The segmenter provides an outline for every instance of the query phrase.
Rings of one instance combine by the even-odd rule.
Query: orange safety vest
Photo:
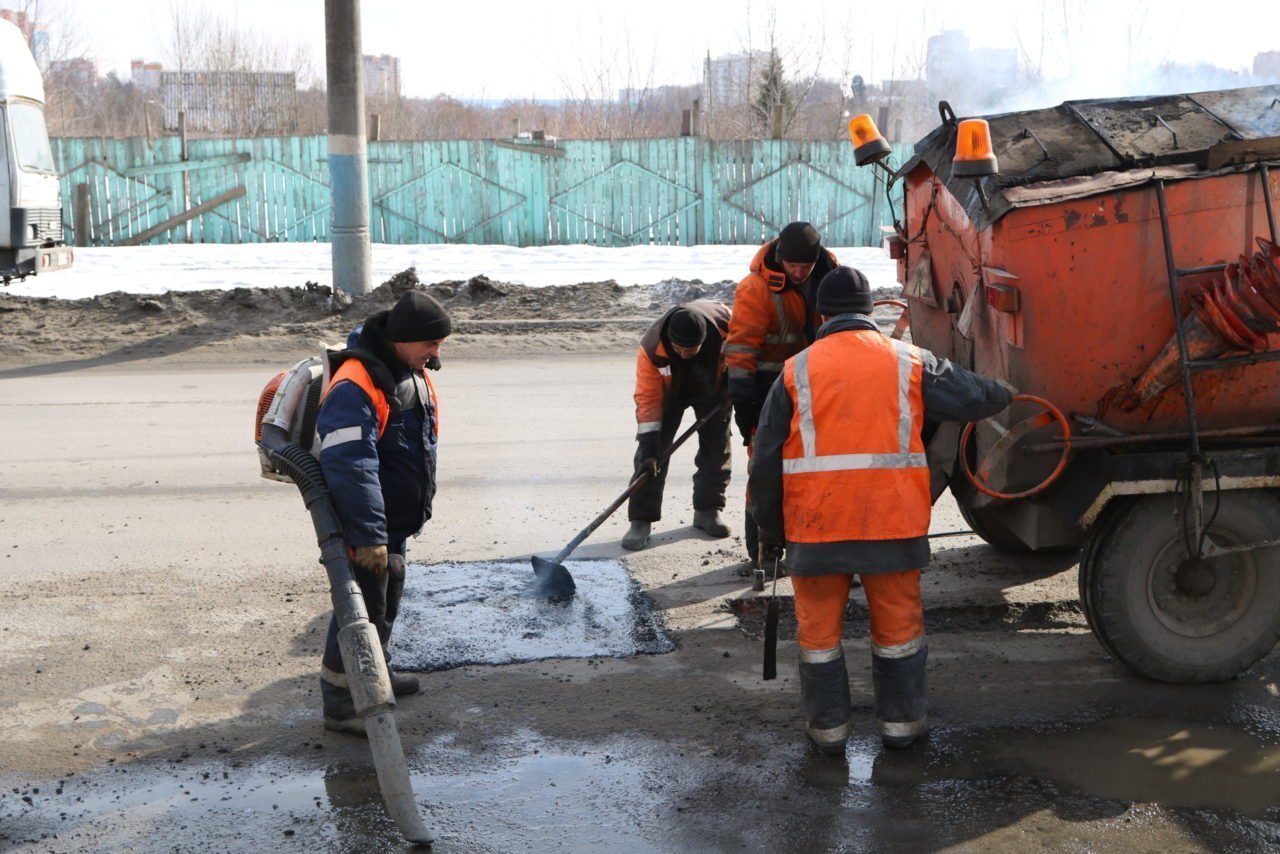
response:
[[[373,381],[367,369],[359,358],[348,358],[341,364],[322,394],[321,401],[326,397],[331,389],[341,381],[351,381],[364,391],[374,405],[378,421],[378,439],[382,438],[390,418],[390,404],[385,394]],[[427,371],[423,370],[423,377],[427,385],[429,396],[435,410],[435,435],[440,436],[440,408],[437,394]]]
[[[782,447],[783,518],[787,540],[800,543],[904,539],[927,535],[931,513],[930,480],[922,437],[924,410],[922,387],[923,364],[917,348],[875,332],[847,332],[828,335],[785,363],[782,378],[793,405],[790,432]]]
[[[736,287],[725,350],[730,379],[752,378],[758,372],[779,373],[785,360],[806,348],[806,302],[798,289],[789,286],[784,272],[765,263],[772,258],[776,241],[771,241],[760,248],[750,265],[750,273]],[[837,264],[835,255],[824,249],[833,268]]]

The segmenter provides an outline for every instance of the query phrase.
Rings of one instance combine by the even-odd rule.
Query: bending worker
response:
[[[668,463],[658,464],[658,457],[672,443],[685,409],[691,407],[699,419],[719,405],[720,412],[699,430],[693,482],[693,526],[716,538],[728,537],[730,531],[719,515],[725,504],[725,492],[731,476],[730,411],[722,350],[730,309],[712,301],[696,301],[670,309],[644,333],[637,355],[635,394],[637,426],[636,474],[647,471],[651,478],[631,496],[628,512],[631,525],[621,544],[630,551],[644,548],[649,539],[652,523],[659,520]]]
[[[751,455],[752,439],[766,394],[781,370],[784,361],[802,351],[813,341],[817,326],[814,293],[821,278],[838,265],[834,255],[822,247],[819,232],[807,222],[792,222],[781,230],[778,237],[762,246],[751,261],[749,274],[737,285],[725,350],[735,422]],[[744,537],[749,562],[757,560],[756,526],[749,510],[746,514]],[[749,574],[750,562],[743,572]]]
[[[363,595],[369,619],[378,631],[396,696],[418,692],[418,678],[391,670],[387,646],[403,592],[407,537],[417,534],[431,516],[436,484],[436,465],[439,416],[437,396],[424,368],[437,366],[441,343],[451,332],[451,317],[437,301],[420,291],[409,291],[390,310],[373,314],[352,335],[348,348],[335,356],[332,380],[321,403],[317,423],[319,463],[353,557],[353,573]],[[364,721],[356,715],[339,648],[336,619],[331,618],[320,672],[325,729],[364,734]]]
[[[927,732],[926,647],[919,571],[929,560],[930,480],[921,433],[926,420],[976,421],[996,414],[1010,404],[1012,391],[923,350],[883,335],[870,317],[873,300],[864,274],[842,266],[821,279],[816,300],[823,322],[813,346],[787,361],[780,377],[767,396],[758,428],[749,487],[760,539],[760,562],[767,575],[784,550],[793,584],[798,631],[800,685],[808,738],[824,753],[842,756],[850,733],[851,701],[841,639],[843,614],[854,573],[860,575],[869,606],[875,705],[882,741],[889,747],[907,747]]]

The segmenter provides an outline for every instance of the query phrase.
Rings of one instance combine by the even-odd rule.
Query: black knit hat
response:
[[[386,329],[386,339],[395,342],[414,342],[438,340],[447,337],[452,331],[450,316],[446,309],[432,297],[420,291],[406,292],[389,312]]]
[[[706,327],[704,318],[698,313],[682,307],[673,311],[668,321],[666,329],[668,338],[673,345],[684,347],[700,347],[706,336]]]
[[[791,222],[780,231],[775,250],[775,259],[779,262],[802,263],[812,263],[818,260],[821,250],[821,240],[817,229],[807,222]]]
[[[824,275],[818,286],[817,295],[817,306],[820,314],[828,317],[842,314],[855,313],[869,315],[873,309],[873,301],[868,280],[862,272],[848,266],[840,266]]]

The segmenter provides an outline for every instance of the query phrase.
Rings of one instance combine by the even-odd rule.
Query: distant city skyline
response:
[[[1274,4],[1263,0],[1223,0],[1211,15],[1199,15],[1193,7],[1142,0],[1078,0],[1067,5],[1056,0],[992,0],[982,5],[906,0],[873,12],[858,11],[846,0],[815,0],[795,7],[756,0],[710,0],[700,3],[653,0],[630,12],[611,3],[564,0],[553,6],[516,2],[429,4],[407,0],[362,0],[363,53],[399,58],[400,91],[411,98],[445,94],[465,100],[544,99],[615,96],[620,89],[699,83],[705,58],[768,48],[771,33],[793,76],[819,75],[845,84],[856,73],[869,83],[923,74],[927,39],[948,30],[964,30],[971,46],[1014,49],[1020,62],[1038,66],[1046,78],[1062,77],[1073,68],[1071,98],[1139,94],[1127,89],[1141,85],[1141,69],[1169,62],[1211,65],[1234,71],[1249,72],[1255,54],[1280,49],[1280,34],[1261,23],[1274,15]],[[97,60],[102,75],[112,71],[127,81],[132,60],[163,61],[170,17],[171,0],[42,0],[55,44],[62,15],[71,17],[84,53]],[[202,7],[241,29],[305,51],[320,78],[324,68],[324,0],[276,0],[270,3],[223,0]],[[201,8],[201,0],[183,0],[178,8]]]

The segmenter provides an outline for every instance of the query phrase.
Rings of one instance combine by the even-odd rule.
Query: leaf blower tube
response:
[[[258,444],[280,471],[290,476],[299,489],[313,522],[324,566],[330,582],[333,611],[339,628],[338,641],[356,712],[364,721],[384,804],[405,838],[414,843],[430,844],[434,839],[419,815],[394,716],[395,699],[377,631],[368,618],[363,597],[353,575],[341,524],[333,507],[318,461],[306,450],[291,441],[283,429],[264,423]]]

